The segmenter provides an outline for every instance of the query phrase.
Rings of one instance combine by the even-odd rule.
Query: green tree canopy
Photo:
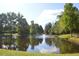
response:
[[[61,34],[62,33],[74,33],[75,31],[75,33],[79,31],[79,25],[78,27],[79,21],[79,11],[77,7],[76,9],[75,5],[74,7],[72,3],[66,3],[64,6],[64,11],[61,15],[57,15],[60,16],[58,18],[60,19],[56,22],[57,23],[53,25],[52,30],[53,33]],[[57,29],[58,29],[58,30],[57,31]]]

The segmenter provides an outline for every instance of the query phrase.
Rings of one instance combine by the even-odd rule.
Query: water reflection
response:
[[[29,44],[31,45],[31,49],[34,49],[34,47],[40,44],[41,44],[43,39],[39,38],[38,39],[33,36],[30,36],[29,41],[30,39],[30,43]]]
[[[46,38],[46,45],[47,43],[50,47],[53,43],[52,39],[53,40],[54,39]]]
[[[16,38],[15,38],[11,36],[0,36],[0,48],[11,49],[23,51],[25,51],[37,53],[39,52],[40,53],[74,53],[79,52],[79,45],[75,44],[63,39],[61,39],[57,37],[50,35],[52,36],[46,35],[48,36],[44,35],[35,36],[31,35],[29,36],[25,36],[21,35],[23,36],[16,36]]]
[[[79,51],[79,45],[72,43],[68,41],[66,40],[68,39],[65,39],[55,38],[53,41],[58,48],[60,48],[60,52],[63,53],[78,53]]]
[[[15,49],[15,41],[17,40],[10,35],[0,35],[0,48],[4,48],[7,49],[5,48],[10,49]],[[12,47],[14,48],[11,48]]]
[[[17,49],[22,51],[26,51],[27,47],[28,48],[30,40],[29,39],[27,36],[18,36],[18,38],[16,40],[16,44],[17,48],[16,46]]]
[[[54,45],[53,41],[51,39],[45,37],[44,35],[37,38],[37,37],[36,38],[35,37],[33,38],[31,37],[31,40],[35,40],[36,42],[41,42],[38,44],[37,45],[33,46],[33,44],[29,45],[28,49],[26,50],[30,52],[39,52],[39,53],[59,53],[59,48],[58,48]],[[34,47],[33,49],[31,48],[32,46]],[[35,44],[35,43],[34,43]]]

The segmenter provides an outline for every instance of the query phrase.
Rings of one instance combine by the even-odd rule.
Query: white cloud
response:
[[[12,11],[10,12],[19,12],[23,14],[25,16],[29,23],[30,23],[31,19],[33,20],[31,17],[27,17],[26,11],[24,10],[22,6],[23,4],[29,2],[26,0],[1,0],[0,3],[0,13],[4,13]],[[46,23],[51,22],[56,22],[54,21],[58,19],[56,19],[57,15],[58,14],[64,9],[58,9],[56,10],[43,10],[39,16],[35,18],[37,19],[34,20],[35,22],[36,23],[37,23],[43,26],[44,27]],[[30,1],[31,0],[29,0],[29,1]]]
[[[44,29],[45,24],[47,24],[49,22],[53,22],[54,23],[57,19],[57,15],[61,13],[63,10],[64,9],[58,9],[54,10],[44,10],[36,19],[35,21],[34,19],[35,23],[37,23],[43,26]]]

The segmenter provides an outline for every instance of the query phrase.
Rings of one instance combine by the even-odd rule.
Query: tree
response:
[[[45,28],[45,32],[46,34],[50,34],[52,25],[53,24],[50,23],[46,24]]]
[[[43,28],[40,24],[39,26],[39,30],[40,34],[43,34],[44,32]]]
[[[36,35],[37,34],[42,34],[43,33],[43,29],[41,25],[35,24],[34,25],[34,21],[31,21],[30,30],[30,34],[34,35],[32,34]]]
[[[18,27],[17,30],[20,35],[25,35],[29,34],[29,26],[25,18],[22,17],[24,16],[20,14],[20,13],[18,13],[17,20],[18,21],[17,26]]]
[[[35,24],[34,27],[35,25],[36,34],[42,34],[43,33],[43,29],[41,25]]]
[[[33,34],[31,35],[36,34],[35,26],[34,21],[31,21],[30,30],[30,34]]]
[[[59,21],[56,21],[54,25],[52,26],[51,31],[52,34],[59,34],[59,26],[58,25]]]
[[[79,12],[77,8],[72,5],[74,4],[70,3],[66,3],[64,6],[64,11],[61,15],[57,15],[60,17],[58,17],[59,19],[58,23],[54,25],[53,29],[51,30],[57,31],[59,34],[64,33],[71,33],[78,32],[79,25],[78,27],[79,21],[78,23]],[[56,30],[57,29],[59,30]]]

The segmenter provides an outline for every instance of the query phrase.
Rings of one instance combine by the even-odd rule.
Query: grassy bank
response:
[[[36,53],[32,53],[28,52],[18,51],[10,50],[0,49],[0,56],[79,56],[79,53],[69,54],[46,54]]]
[[[57,36],[60,38],[64,38],[64,39],[69,41],[73,43],[79,44],[79,37],[71,36],[71,34],[63,34],[65,35],[61,35]]]
[[[62,34],[64,35],[60,35],[57,37],[62,38],[71,38],[71,35],[69,34]]]

